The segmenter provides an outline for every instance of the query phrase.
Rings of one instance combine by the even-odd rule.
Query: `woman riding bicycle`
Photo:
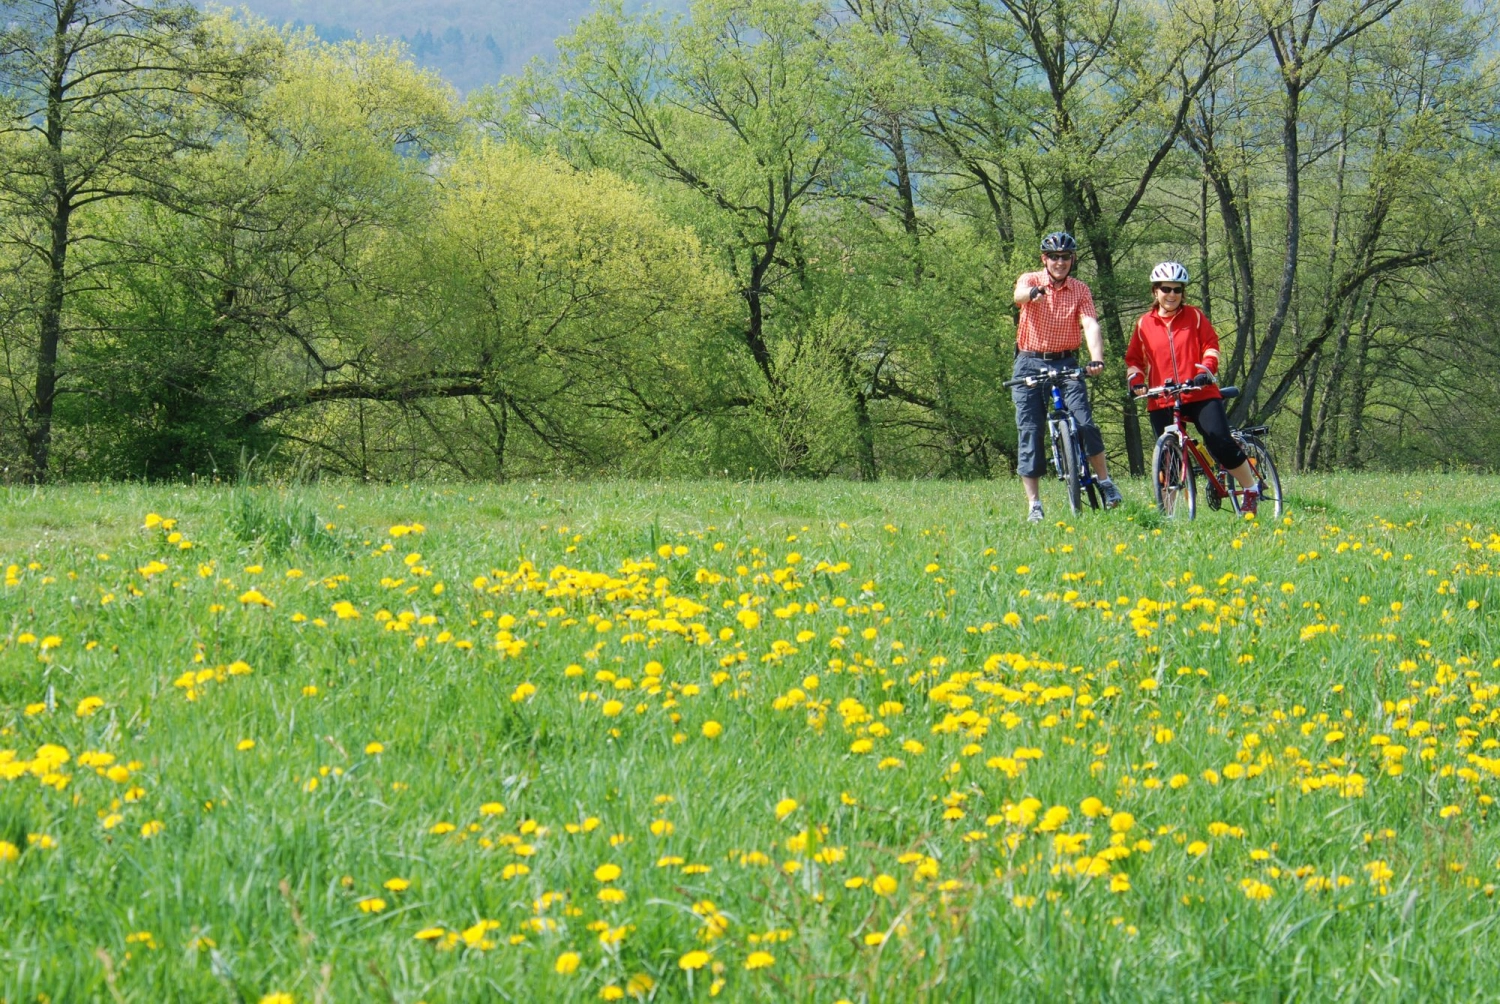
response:
[[[1209,452],[1235,479],[1244,490],[1241,511],[1255,514],[1259,499],[1258,482],[1240,445],[1233,437],[1216,379],[1220,353],[1218,335],[1206,316],[1197,308],[1186,305],[1183,300],[1189,273],[1184,265],[1168,261],[1154,266],[1150,278],[1155,307],[1138,319],[1125,354],[1127,378],[1135,396],[1145,396],[1147,386],[1196,381],[1203,385],[1181,393],[1182,413],[1196,425]],[[1173,422],[1173,399],[1163,395],[1148,402],[1148,412],[1155,434],[1159,437]]]

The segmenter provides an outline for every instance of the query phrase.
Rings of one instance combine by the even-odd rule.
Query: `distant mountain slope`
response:
[[[320,37],[334,42],[359,35],[367,37],[382,36],[406,41],[416,61],[441,73],[463,92],[497,81],[502,75],[518,73],[529,59],[552,52],[555,40],[566,33],[590,10],[592,0],[242,0],[237,4],[274,23],[290,23],[312,26]],[[668,9],[684,9],[686,0],[658,0],[653,6]]]

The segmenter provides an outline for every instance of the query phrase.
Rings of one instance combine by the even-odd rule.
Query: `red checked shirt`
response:
[[[1090,289],[1086,284],[1070,276],[1059,286],[1053,286],[1045,270],[1023,275],[1024,284],[1034,287],[1049,287],[1048,293],[1021,306],[1017,331],[1017,346],[1020,350],[1051,353],[1077,350],[1080,346],[1082,331],[1081,318],[1096,319],[1096,312]]]
[[[1162,317],[1154,308],[1138,320],[1125,354],[1126,376],[1131,386],[1158,386],[1167,382],[1185,382],[1205,371],[1217,374],[1220,353],[1218,336],[1210,321],[1195,307],[1185,305],[1171,318]],[[1218,386],[1209,385],[1184,393],[1183,400],[1187,403],[1222,398]],[[1172,407],[1172,398],[1162,397],[1150,400],[1148,410],[1160,410]]]

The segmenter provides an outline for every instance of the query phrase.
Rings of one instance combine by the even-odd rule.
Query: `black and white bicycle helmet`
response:
[[[1173,261],[1166,261],[1158,264],[1151,270],[1150,281],[1152,285],[1162,282],[1169,282],[1186,284],[1189,280],[1189,271],[1183,264]]]
[[[1071,234],[1063,231],[1048,233],[1042,240],[1040,248],[1043,253],[1059,253],[1064,252],[1075,253],[1078,248],[1077,242]]]

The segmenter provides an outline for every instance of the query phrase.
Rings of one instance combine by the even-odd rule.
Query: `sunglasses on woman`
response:
[[[1184,286],[1174,286],[1160,285],[1156,288],[1161,292],[1172,295],[1181,295],[1184,291]]]

